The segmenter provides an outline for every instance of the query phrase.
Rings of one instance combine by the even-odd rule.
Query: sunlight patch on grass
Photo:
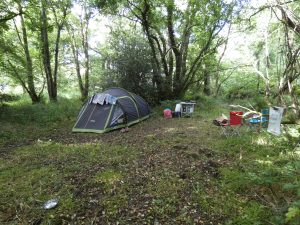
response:
[[[146,135],[146,138],[153,139],[156,137],[156,134],[150,134]]]
[[[290,151],[286,152],[280,152],[278,159],[279,160],[284,160],[288,161],[293,160],[300,160],[300,146],[299,146],[294,149]]]
[[[272,161],[268,160],[254,160],[260,164],[267,165],[271,165],[274,163]]]
[[[198,128],[194,126],[190,126],[192,127],[188,127],[185,129],[192,130],[197,130]]]
[[[294,126],[285,128],[288,130],[289,135],[295,138],[299,138],[300,136],[300,126],[298,125],[295,126],[294,124]]]
[[[166,128],[164,131],[164,133],[174,133],[176,130],[176,128]]]
[[[121,173],[113,170],[107,170],[103,172],[99,172],[95,174],[94,179],[95,182],[102,182],[107,184],[112,185],[117,182],[121,180],[122,176]]]
[[[261,145],[268,145],[269,144],[267,140],[265,139],[267,138],[262,137],[258,137],[256,141],[256,144]]]

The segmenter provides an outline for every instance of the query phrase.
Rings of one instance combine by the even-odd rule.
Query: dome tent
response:
[[[78,118],[72,131],[75,132],[87,132],[102,133],[134,124],[139,122],[149,117],[150,109],[148,103],[141,97],[133,93],[131,93],[121,88],[111,88],[101,93],[93,95],[84,105],[79,113]],[[97,102],[97,98],[102,99]]]

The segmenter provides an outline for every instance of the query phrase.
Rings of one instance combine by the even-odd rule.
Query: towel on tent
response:
[[[117,98],[111,95],[107,94],[105,95],[107,95],[105,101],[106,99],[106,103],[109,104],[115,105],[117,100]]]
[[[283,113],[283,109],[284,110],[282,107],[270,107],[269,116],[269,122],[267,131],[270,133],[271,133],[278,136],[280,135],[280,126]]]
[[[94,104],[98,104],[102,105],[107,104],[114,104],[112,105],[116,104],[117,98],[109,94],[96,94],[92,97],[91,102]]]
[[[92,103],[94,104],[98,104],[103,105],[104,103],[105,98],[105,94],[95,94],[92,99]]]

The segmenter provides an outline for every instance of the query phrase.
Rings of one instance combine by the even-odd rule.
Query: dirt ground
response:
[[[68,175],[66,181],[72,185],[72,195],[81,201],[81,207],[75,211],[73,216],[61,214],[57,219],[58,223],[73,223],[84,224],[91,222],[96,224],[222,224],[226,218],[226,215],[210,212],[198,202],[196,198],[201,198],[200,193],[205,192],[213,194],[215,181],[220,177],[219,168],[227,165],[229,161],[225,154],[221,154],[211,148],[214,138],[219,137],[209,121],[196,118],[184,118],[167,120],[162,118],[151,118],[130,128],[129,132],[122,133],[118,130],[104,134],[71,133],[68,128],[58,129],[55,133],[36,139],[29,139],[22,143],[8,143],[3,147],[2,158],[12,159],[17,152],[25,146],[31,146],[43,143],[53,143],[65,146],[92,144],[99,143],[109,149],[118,146],[123,149],[134,149],[135,155],[134,159],[115,164],[94,164],[79,173]],[[122,178],[107,184],[101,181],[99,186],[90,185],[88,180],[100,171],[120,171]],[[43,160],[43,165],[51,165],[63,170],[63,161]],[[39,215],[37,219],[30,221],[34,224],[44,223],[43,215]],[[13,215],[7,215],[3,217],[5,222],[12,222]],[[101,204],[101,198],[105,198],[106,204]]]

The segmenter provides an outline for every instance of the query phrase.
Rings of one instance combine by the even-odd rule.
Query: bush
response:
[[[257,111],[261,111],[262,109],[267,107],[268,105],[268,104],[265,99],[265,98],[261,96],[257,96],[253,98],[253,106]]]
[[[249,98],[255,95],[254,94],[254,93],[251,88],[247,89],[245,89],[238,87],[232,87],[231,90],[230,88],[226,94],[226,98],[231,99],[240,99]]]
[[[14,95],[10,94],[0,93],[0,103],[6,102],[10,102],[20,100],[21,97],[18,95]]]
[[[2,108],[0,116],[0,120],[5,121],[10,121],[13,123],[26,124],[30,123],[34,123],[38,124],[42,126],[53,123],[65,120],[66,119],[75,118],[79,111],[81,104],[82,103],[78,100],[60,99],[58,103],[41,103],[32,105],[31,103],[24,101],[18,103],[20,104],[12,104]]]
[[[286,114],[285,118],[287,119],[283,122],[291,124],[296,124],[297,120],[298,120],[298,116],[292,111],[288,111]]]

